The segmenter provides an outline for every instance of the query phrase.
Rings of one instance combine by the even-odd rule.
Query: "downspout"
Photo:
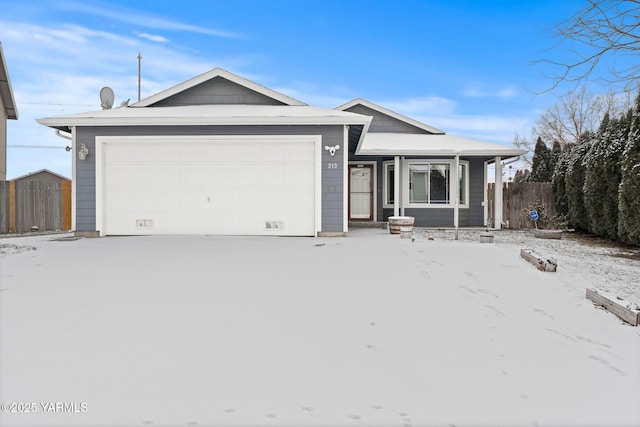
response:
[[[55,132],[57,136],[67,140],[72,141],[72,136],[62,134],[60,130],[58,129],[56,129]]]

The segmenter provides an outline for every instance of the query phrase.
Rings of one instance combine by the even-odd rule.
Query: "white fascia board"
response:
[[[364,125],[367,129],[370,122],[370,117],[350,118],[334,116],[320,117],[288,116],[260,117],[239,117],[180,117],[176,118],[168,117],[110,117],[106,118],[88,117],[64,118],[51,118],[37,119],[38,123],[49,127],[66,126],[136,126],[163,125],[167,126],[210,125],[304,125],[308,124],[317,125],[342,125],[349,124]]]
[[[347,103],[337,107],[334,109],[343,111],[357,105],[362,105],[369,108],[421,129],[433,134],[442,134],[446,133],[443,131],[403,115],[361,98],[357,98]]]
[[[6,115],[8,119],[17,120],[18,118],[18,112],[7,68],[1,42],[0,44],[0,102],[3,103]]]
[[[507,149],[503,150],[432,150],[434,151],[426,150],[415,151],[399,150],[364,150],[355,153],[358,155],[385,156],[393,156],[397,155],[406,156],[454,156],[458,154],[461,156],[519,156],[525,154],[526,151],[518,149]]]
[[[221,68],[216,68],[172,87],[142,100],[131,105],[131,107],[146,107],[151,105],[217,77],[221,77],[230,81],[283,103],[290,106],[306,106],[307,104],[239,76]]]

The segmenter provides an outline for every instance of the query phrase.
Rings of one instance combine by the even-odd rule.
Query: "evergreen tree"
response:
[[[570,150],[570,155],[567,161],[567,171],[565,177],[568,211],[568,220],[571,225],[577,229],[589,231],[589,222],[585,207],[583,190],[585,177],[585,160],[591,146],[594,142],[594,134],[590,132],[584,132],[580,137],[577,145]]]
[[[622,155],[621,178],[621,182],[619,188],[619,201],[618,234],[619,239],[627,243],[635,245],[640,245],[640,93],[636,98],[635,107],[631,119],[630,129],[627,141]]]
[[[566,187],[566,177],[568,168],[569,160],[571,157],[574,146],[569,146],[561,152],[558,158],[552,179],[552,187],[556,211],[559,215],[568,216],[568,201]]]
[[[514,182],[520,183],[528,181],[528,177],[530,173],[531,172],[527,169],[523,169],[525,170],[517,170],[515,175],[514,178]]]
[[[611,128],[610,139],[605,148],[603,162],[603,169],[604,187],[602,203],[603,210],[604,230],[604,236],[613,239],[618,239],[619,207],[619,189],[622,178],[622,162],[624,150],[629,137],[630,129],[630,120],[631,114],[619,118],[612,124]]]
[[[538,138],[536,144],[532,161],[532,169],[530,174],[528,180],[532,182],[551,182],[553,173],[551,152],[540,136]]]
[[[553,179],[553,174],[559,161],[562,154],[562,147],[559,141],[555,140],[552,147],[551,152],[551,165],[552,177]]]
[[[611,138],[613,123],[610,119],[609,114],[606,113],[590,148],[584,160],[585,167],[584,172],[584,183],[583,187],[584,197],[584,206],[586,211],[588,222],[588,231],[592,232],[599,235],[605,235],[606,228],[604,215],[603,202],[606,196],[605,168],[604,159],[607,146]]]

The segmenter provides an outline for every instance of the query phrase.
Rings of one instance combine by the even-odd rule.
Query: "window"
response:
[[[467,175],[468,163],[459,163],[459,187],[460,205],[468,205],[467,196]]]
[[[384,172],[384,180],[383,184],[384,194],[384,207],[392,207],[394,204],[395,172],[395,168],[393,162],[386,162],[383,164]]]
[[[404,207],[435,208],[441,207],[452,208],[455,203],[454,183],[456,178],[455,169],[455,161],[446,159],[432,160],[411,159],[403,161],[401,169],[401,185],[402,203]],[[395,165],[393,161],[384,161],[383,166],[383,199],[385,208],[390,208],[394,206]],[[461,208],[469,208],[469,186],[468,177],[469,165],[468,161],[460,161],[458,170],[459,202]]]
[[[450,163],[409,163],[409,203],[446,204],[450,203]]]

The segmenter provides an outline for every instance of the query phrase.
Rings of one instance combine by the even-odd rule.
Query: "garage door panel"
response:
[[[288,165],[284,170],[285,175],[284,178],[286,188],[293,189],[298,189],[309,188],[310,183],[314,181],[315,175],[313,168],[306,165],[293,164],[295,165]]]
[[[103,164],[104,214],[105,234],[158,234],[181,233],[194,234],[315,235],[315,142],[309,138],[303,141],[280,142],[270,139],[262,141],[228,141],[216,139],[195,142],[174,140],[157,143],[150,141],[132,141],[104,144]]]

